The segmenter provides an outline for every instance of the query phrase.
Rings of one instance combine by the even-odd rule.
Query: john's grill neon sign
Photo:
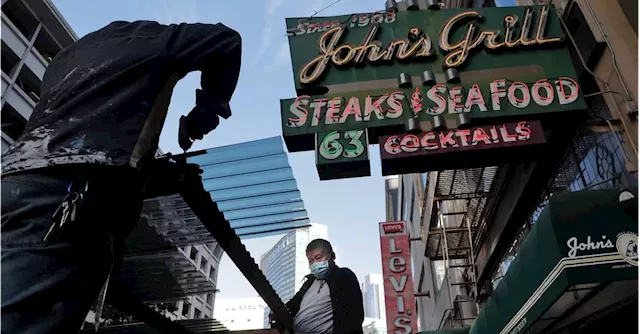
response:
[[[329,22],[323,25],[322,30],[327,29],[318,40],[318,47],[319,55],[302,67],[298,75],[299,83],[310,84],[318,80],[327,69],[330,62],[336,66],[342,66],[362,64],[366,59],[371,63],[375,63],[394,60],[419,60],[434,55],[431,39],[416,27],[407,32],[412,36],[412,40],[393,40],[384,48],[382,41],[374,40],[381,25],[372,25],[361,44],[357,46],[341,43],[346,31],[346,26]],[[481,21],[482,17],[479,11],[469,11],[458,14],[448,19],[443,26],[439,34],[438,44],[441,50],[446,54],[443,66],[448,67],[457,67],[465,63],[471,51],[482,46],[489,50],[511,49],[518,46],[528,47],[553,43],[562,42],[562,37],[545,37],[549,9],[548,5],[540,7],[535,24],[532,7],[526,9],[521,27],[517,27],[518,17],[513,15],[508,15],[503,18],[504,32],[497,30],[482,30],[474,23],[467,24],[466,29],[461,40],[455,42],[451,41],[451,30],[469,20]],[[304,27],[300,27],[300,31],[304,30]]]

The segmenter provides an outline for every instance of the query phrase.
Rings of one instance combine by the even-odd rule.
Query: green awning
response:
[[[469,329],[471,328],[467,327],[465,328],[447,329],[432,331],[424,331],[416,333],[417,334],[469,334]]]
[[[567,289],[575,286],[598,282],[638,279],[638,270],[637,242],[638,222],[637,218],[638,206],[637,195],[632,199],[621,203],[619,200],[620,190],[591,190],[569,193],[558,193],[553,195],[543,212],[523,243],[517,256],[511,264],[508,271],[493,293],[474,322],[469,333],[474,334],[513,334],[525,332],[549,309]]]

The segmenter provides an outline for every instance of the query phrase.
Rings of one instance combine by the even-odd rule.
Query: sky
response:
[[[52,0],[79,37],[96,30],[115,20],[153,20],[165,24],[186,22],[222,23],[238,31],[243,39],[242,69],[237,88],[231,102],[233,116],[227,120],[222,120],[220,126],[201,141],[195,143],[192,150],[203,149],[281,135],[279,99],[295,97],[294,81],[285,29],[285,17],[307,17],[331,4],[336,0],[252,0],[230,1],[194,0]],[[381,273],[381,265],[378,224],[385,219],[384,202],[384,181],[380,169],[378,148],[370,147],[372,177],[330,181],[319,181],[315,165],[314,151],[289,154],[289,160],[311,220],[328,226],[329,240],[334,247],[340,265],[352,269],[362,283],[367,273]],[[181,153],[177,140],[178,120],[181,115],[186,115],[194,105],[195,89],[199,88],[199,73],[193,72],[179,82],[174,91],[160,142],[160,148],[165,152]],[[218,282],[219,298],[258,297],[256,292],[226,256],[221,264]],[[317,16],[327,16],[376,11],[384,8],[384,0],[342,0]],[[276,243],[280,236],[246,240],[245,244],[256,260]]]

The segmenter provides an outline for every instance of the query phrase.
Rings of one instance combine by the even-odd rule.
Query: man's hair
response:
[[[315,239],[310,242],[306,248],[307,253],[314,250],[320,249],[324,251],[328,254],[332,256],[333,256],[333,250],[331,245],[327,240],[323,239]]]

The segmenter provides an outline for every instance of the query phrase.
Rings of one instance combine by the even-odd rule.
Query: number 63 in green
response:
[[[318,148],[318,153],[325,159],[330,160],[334,160],[340,157],[349,158],[355,158],[360,156],[365,152],[367,143],[363,143],[362,139],[365,130],[354,130],[350,131],[346,131],[343,133],[336,131],[332,131],[325,136]],[[348,140],[345,146],[341,143],[340,139]],[[364,139],[366,142],[366,135]]]

